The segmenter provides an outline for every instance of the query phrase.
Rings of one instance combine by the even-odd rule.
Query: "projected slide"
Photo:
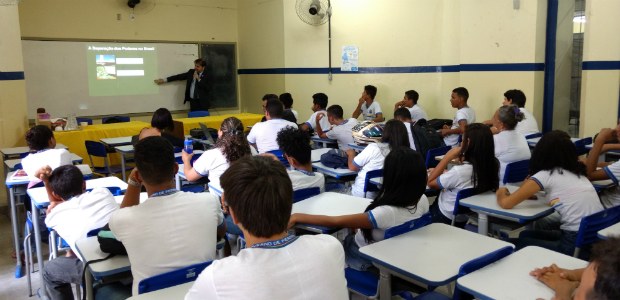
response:
[[[147,44],[90,43],[86,45],[89,91],[90,96],[145,95],[143,94],[156,94],[159,92],[157,85],[153,84],[153,79],[157,77],[157,51],[156,46]]]

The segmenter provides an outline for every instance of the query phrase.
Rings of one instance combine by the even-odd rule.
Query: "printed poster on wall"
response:
[[[343,46],[342,49],[342,58],[341,71],[356,72],[358,71],[358,58],[359,50],[357,46]]]

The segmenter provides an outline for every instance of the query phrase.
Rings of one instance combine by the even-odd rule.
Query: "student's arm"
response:
[[[372,229],[373,225],[368,218],[368,213],[362,213],[349,215],[337,216],[312,215],[306,214],[294,213],[291,217],[289,221],[289,228],[293,227],[296,223],[309,224],[324,226],[328,227],[349,228],[355,228]]]
[[[611,129],[607,128],[603,128],[599,133],[593,144],[593,146],[588,155],[586,159],[586,173],[589,180],[598,180],[609,179],[609,177],[603,169],[597,170],[598,159],[600,155],[604,152],[603,149],[607,140],[609,140],[615,132]]]
[[[536,194],[540,190],[540,186],[534,180],[530,179],[526,179],[523,183],[519,189],[512,194],[505,187],[501,187],[496,191],[497,201],[499,206],[505,209],[510,209],[527,199],[531,197]]]
[[[139,175],[138,169],[134,168],[131,172],[128,178],[128,186],[122,201],[120,208],[129,207],[134,206],[139,204],[139,199],[142,185],[142,181]]]
[[[548,272],[555,272],[559,273],[560,277],[572,281],[581,281],[582,275],[585,269],[586,268],[574,269],[565,269],[558,267],[555,263],[547,267],[537,268],[531,271],[530,275],[536,278],[538,278]]]
[[[65,201],[56,195],[52,190],[51,186],[49,184],[49,177],[52,172],[51,166],[44,166],[35,172],[34,176],[39,179],[43,181],[50,203],[47,209],[47,213],[50,213],[55,206]]]
[[[358,171],[361,169],[354,163],[354,159],[356,155],[356,153],[354,149],[349,149],[346,151],[348,158],[348,166],[349,170],[354,171]]]
[[[403,100],[396,102],[394,106],[394,111],[395,111],[399,108],[404,107],[405,103],[405,101]]]
[[[372,120],[375,122],[380,122],[384,121],[384,118],[382,113],[377,113],[375,118]]]
[[[361,113],[361,107],[365,101],[363,97],[360,97],[358,104],[356,108],[352,114],[352,117],[356,119],[358,118]]]
[[[217,239],[218,241],[224,237],[226,233],[226,223],[227,222],[223,221],[222,222],[217,228]]]
[[[550,288],[555,291],[554,300],[572,300],[574,292],[577,288],[579,286],[579,282],[575,281],[571,281],[560,277],[560,274],[555,272],[548,272],[536,279],[542,282]]]
[[[203,177],[202,175],[195,171],[191,164],[191,160],[194,154],[189,154],[183,150],[182,151],[183,171],[185,176],[188,181],[194,181],[198,180]]]
[[[316,126],[315,131],[320,138],[328,138],[327,136],[321,127],[320,120],[324,117],[325,117],[324,113],[317,113],[315,122],[316,124]]]
[[[464,132],[467,125],[467,120],[463,119],[464,120],[459,120],[458,123],[459,127],[452,129],[445,126],[447,128],[441,129],[441,135],[444,136],[450,135],[453,134],[461,134]]]
[[[449,163],[453,160],[460,157],[461,151],[461,147],[454,147],[446,153],[446,154],[443,158],[438,164],[431,172],[428,176],[428,180],[427,184],[430,188],[435,189],[442,189],[437,181],[437,179],[446,169]]]

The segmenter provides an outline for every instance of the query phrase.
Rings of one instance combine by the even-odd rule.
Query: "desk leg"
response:
[[[176,189],[180,191],[181,189],[181,179],[179,175],[177,174],[176,173],[175,178]]]
[[[90,272],[89,268],[86,268],[84,272],[85,272],[85,281],[84,283],[85,287],[85,291],[87,300],[92,300],[94,299],[93,280],[92,275]]]
[[[126,164],[125,157],[125,153],[119,151],[121,156],[122,178],[123,181],[126,181],[126,177],[125,164]]]
[[[384,267],[378,266],[379,270],[380,270],[379,289],[379,299],[391,299],[392,292],[391,291],[391,276],[389,272]]]
[[[9,187],[9,201],[11,212],[11,220],[13,233],[16,258],[15,278],[21,278],[22,274],[22,268],[20,251],[20,247],[19,234],[17,220],[16,202],[15,195],[15,187]]]
[[[486,214],[482,213],[478,213],[478,233],[486,236],[488,233],[488,217]]]
[[[43,256],[41,246],[41,233],[39,229],[39,210],[35,204],[35,201],[31,201],[32,212],[32,216],[33,228],[35,235],[35,242],[37,261],[39,269],[40,281],[42,285],[44,284],[43,271],[44,265],[43,260]],[[45,289],[41,289],[44,293],[45,293]]]

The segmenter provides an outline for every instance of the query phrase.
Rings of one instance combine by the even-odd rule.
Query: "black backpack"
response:
[[[445,146],[445,144],[441,135],[435,128],[429,125],[425,119],[419,119],[416,123],[410,124],[411,128],[411,131],[415,145],[417,151],[422,154],[423,158],[427,158],[426,157],[428,150]]]

